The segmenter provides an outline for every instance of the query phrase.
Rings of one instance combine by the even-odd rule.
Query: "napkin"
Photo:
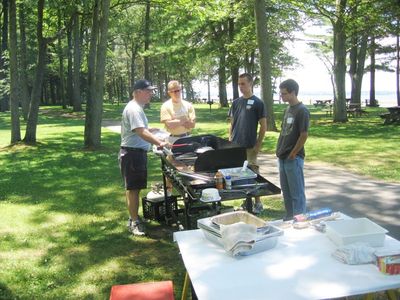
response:
[[[251,224],[247,224],[243,222],[238,222],[233,224],[227,225],[221,225],[220,229],[223,245],[225,250],[233,256],[241,255],[244,252],[249,251],[253,248],[256,238],[257,231],[257,227]]]
[[[374,263],[376,259],[374,253],[376,249],[375,249],[364,243],[354,243],[349,245],[338,248],[332,253],[333,257],[342,262],[348,264],[354,265],[361,264]]]

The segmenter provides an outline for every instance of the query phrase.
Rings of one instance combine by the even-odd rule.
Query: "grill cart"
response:
[[[192,228],[192,217],[202,209],[215,210],[215,214],[219,213],[221,201],[233,200],[242,198],[246,199],[246,210],[252,213],[252,197],[280,194],[281,190],[262,176],[253,172],[249,169],[241,169],[246,158],[246,149],[224,139],[211,135],[201,135],[181,138],[174,143],[171,150],[167,149],[157,152],[161,159],[164,188],[165,221],[169,224],[176,223],[178,214],[183,213],[186,230]],[[218,170],[226,176],[229,172],[232,176],[232,184],[231,189],[222,189],[218,190],[219,197],[211,198],[202,197],[203,190],[209,188],[215,188],[216,183],[214,177]],[[179,194],[184,204],[184,208],[179,210],[176,205],[176,198],[167,195],[166,180],[167,178]]]

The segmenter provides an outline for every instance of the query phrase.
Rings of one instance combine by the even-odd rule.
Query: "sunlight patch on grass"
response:
[[[0,253],[0,260],[3,260],[2,267],[2,268],[6,268],[7,266],[11,269],[16,264],[14,263],[19,262],[23,260],[28,260],[32,262],[32,261],[37,260],[44,256],[47,250],[46,248],[41,248],[31,249],[24,248],[20,249],[13,249],[13,251],[6,252],[2,251]],[[5,240],[8,238],[3,236]]]

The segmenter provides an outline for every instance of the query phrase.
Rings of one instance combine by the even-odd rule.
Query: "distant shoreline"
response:
[[[333,99],[333,93],[324,91],[304,91],[300,90],[298,96],[299,100],[308,105],[312,105],[315,100],[328,100]],[[386,107],[397,106],[397,99],[395,91],[375,91],[375,97],[378,101],[379,107]],[[362,91],[361,96],[361,104],[365,106],[367,98],[369,101],[369,91]],[[213,93],[215,91],[214,88],[211,92],[211,98],[216,102],[218,95]],[[254,93],[257,97],[260,97],[260,92],[259,88],[255,88]],[[200,98],[207,99],[207,94],[204,94],[204,89],[200,94]],[[228,99],[232,99],[231,90],[227,89],[228,95],[227,94]],[[280,95],[274,94],[274,99],[278,100]],[[350,98],[350,94],[348,92],[346,98]]]
[[[395,91],[375,91],[375,97],[378,101],[379,107],[384,107],[397,106],[397,99]],[[321,92],[311,92],[307,91],[301,92],[300,90],[299,97],[300,100],[307,104],[312,104],[316,100],[324,100],[333,99],[333,93]],[[361,96],[361,105],[365,105],[367,99],[369,102],[369,91],[362,91]],[[349,98],[352,96],[348,93],[346,97]]]

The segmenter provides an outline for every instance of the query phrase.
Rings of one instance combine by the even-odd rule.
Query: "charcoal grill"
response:
[[[217,212],[221,201],[232,200],[246,198],[246,210],[252,213],[252,197],[279,194],[282,190],[257,173],[256,178],[238,182],[232,186],[232,190],[219,190],[221,200],[209,203],[202,203],[200,200],[202,190],[211,187],[215,187],[214,175],[220,169],[241,167],[246,159],[246,149],[230,141],[211,135],[201,135],[186,137],[177,140],[173,145],[181,145],[177,147],[173,146],[171,151],[164,151],[160,154],[164,186],[164,192],[167,196],[166,181],[167,177],[184,201],[184,207],[183,211],[185,222],[185,228],[191,229],[191,218],[195,213],[203,208],[210,208],[210,204]],[[169,207],[166,200],[166,223],[173,223],[177,221],[177,213]],[[203,148],[208,151],[203,152],[198,150]]]

